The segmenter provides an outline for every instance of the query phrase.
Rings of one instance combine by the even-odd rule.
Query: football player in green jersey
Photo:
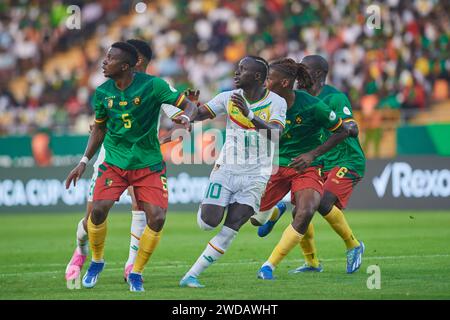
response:
[[[316,55],[305,56],[301,62],[307,69],[312,79],[312,85],[305,89],[312,95],[316,96],[329,105],[334,112],[348,125],[355,134],[349,137],[325,154],[322,158],[324,181],[324,192],[318,210],[334,230],[343,240],[347,248],[347,273],[352,273],[359,269],[362,261],[362,255],[364,251],[364,243],[356,239],[342,212],[346,205],[355,186],[363,177],[365,169],[365,157],[357,137],[358,127],[354,120],[350,102],[344,93],[325,83],[328,71],[328,63],[323,57]],[[314,239],[314,228],[311,222],[300,244],[305,258],[305,264],[295,269],[292,273],[305,272],[321,272],[323,268],[318,261]],[[270,232],[278,217],[260,227],[258,234],[265,236]],[[324,129],[325,138],[329,137],[329,133]]]
[[[331,108],[319,99],[302,90],[294,90],[295,80],[299,81],[303,87],[308,87],[312,84],[311,79],[305,67],[288,58],[284,58],[271,63],[268,81],[268,88],[283,97],[286,101],[288,106],[285,129],[280,140],[279,153],[279,168],[277,173],[272,175],[270,179],[261,202],[261,212],[269,211],[291,190],[291,201],[297,208],[293,221],[286,229],[271,255],[258,272],[258,278],[266,280],[273,280],[273,271],[282,260],[296,245],[300,244],[307,230],[314,213],[318,209],[323,191],[323,180],[321,174],[321,162],[319,157],[333,148],[346,138],[355,134],[348,125],[341,120]],[[330,136],[324,143],[321,137],[324,129],[331,132]]]
[[[67,281],[71,283],[78,281],[82,268],[87,257],[89,244],[87,230],[87,221],[93,205],[93,193],[95,184],[98,174],[99,165],[103,163],[105,158],[105,151],[102,145],[93,168],[94,166],[94,172],[91,181],[85,215],[81,221],[77,225],[76,239],[77,245],[69,262],[66,268],[66,272],[65,276]],[[124,279],[126,280],[132,269],[133,265],[139,246],[139,240],[144,229],[147,223],[145,213],[136,201],[132,187],[130,186],[127,191],[131,198],[131,208],[132,216],[130,238],[129,255],[124,268]],[[133,69],[137,72],[141,72],[145,73],[148,65],[152,59],[153,53],[151,47],[147,42],[137,39],[132,39],[125,41],[134,46],[138,53],[138,61]],[[171,105],[163,105],[162,110],[166,113],[168,117],[173,118],[180,114],[181,110]],[[164,143],[164,139],[160,138],[161,145]]]
[[[352,273],[358,270],[362,262],[362,258],[365,248],[363,242],[357,240],[348,224],[342,211],[346,206],[354,188],[364,175],[366,159],[357,136],[350,136],[323,156],[324,192],[318,211],[343,240],[347,249],[347,273]],[[313,85],[306,90],[311,94],[316,96],[330,106],[342,120],[351,127],[353,131],[358,132],[358,126],[354,119],[350,102],[345,94],[334,87],[325,83],[328,71],[328,63],[324,58],[318,55],[310,55],[303,58],[301,62],[307,69],[313,80]],[[302,247],[306,260],[305,264],[298,268],[294,272],[314,271],[318,264],[313,237],[314,229],[310,223],[310,231],[303,241]],[[324,132],[325,139],[329,133]]]
[[[84,287],[93,288],[104,265],[103,255],[106,235],[106,220],[109,210],[128,186],[133,186],[136,199],[145,211],[147,223],[140,240],[140,245],[132,271],[127,278],[131,291],[144,291],[142,280],[142,272],[148,260],[159,242],[165,219],[168,202],[167,180],[158,137],[159,112],[162,104],[171,104],[185,111],[173,120],[183,124],[189,129],[190,120],[196,117],[197,107],[182,94],[158,77],[134,72],[134,68],[138,60],[138,53],[132,45],[124,42],[115,42],[109,50],[102,66],[106,77],[111,78],[96,89],[94,105],[95,111],[95,125],[90,135],[85,154],[79,164],[71,171],[66,181],[66,189],[81,177],[89,160],[103,143],[106,151],[105,161],[99,167],[99,174],[94,188],[93,207],[87,223],[89,242],[92,253],[92,261],[82,281]]]

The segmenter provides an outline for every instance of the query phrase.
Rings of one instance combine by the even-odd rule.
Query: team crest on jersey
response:
[[[343,108],[343,112],[347,115],[351,115],[351,113],[350,109],[346,106]]]
[[[109,99],[108,102],[108,108],[112,108],[113,106],[113,99]]]
[[[267,114],[265,112],[262,112],[258,115],[262,120],[266,121],[267,119]]]
[[[140,105],[141,101],[141,98],[140,97],[136,97],[133,99],[133,103],[136,105]]]
[[[108,178],[105,180],[105,186],[109,187],[113,184],[113,180]]]
[[[299,116],[297,116],[295,120],[297,124],[300,124],[302,122],[302,118]]]
[[[336,113],[333,111],[331,111],[329,116],[329,120],[334,121],[336,118]]]
[[[120,101],[119,103],[119,107],[120,106],[122,107],[127,106],[128,102],[126,101]]]

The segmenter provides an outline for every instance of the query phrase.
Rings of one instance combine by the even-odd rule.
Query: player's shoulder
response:
[[[304,105],[308,105],[323,104],[323,102],[319,98],[314,96],[310,94],[305,90],[294,90],[296,98],[296,103],[300,102]]]
[[[271,99],[269,100],[273,101],[286,104],[286,100],[282,97],[276,93],[272,91],[269,91],[269,94],[267,95],[267,99]]]
[[[103,82],[103,83],[96,87],[95,91],[95,95],[98,96],[108,96],[112,95],[116,91],[116,87],[113,79],[108,79]]]
[[[327,84],[326,84],[323,88],[320,94],[319,93],[319,98],[323,98],[322,99],[327,97],[334,98],[343,99],[347,99],[347,95],[346,94],[335,87],[331,85]]]
[[[242,91],[239,89],[235,89],[231,90],[226,90],[219,93],[214,97],[216,97],[224,99],[229,99],[234,93],[238,93],[242,94]]]

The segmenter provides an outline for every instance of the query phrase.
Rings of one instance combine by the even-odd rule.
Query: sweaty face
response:
[[[102,66],[103,72],[105,77],[112,77],[120,73],[125,70],[123,70],[124,63],[122,57],[121,50],[117,48],[110,48],[104,60],[103,61]]]
[[[234,81],[237,89],[238,88],[242,88],[247,87],[253,85],[256,80],[256,73],[253,67],[254,61],[253,62],[251,58],[244,58],[239,62],[237,70],[235,72]]]

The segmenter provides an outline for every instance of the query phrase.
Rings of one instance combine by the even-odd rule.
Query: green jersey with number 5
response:
[[[131,83],[125,90],[120,90],[111,78],[96,89],[94,98],[95,120],[98,123],[106,122],[107,131],[104,142],[106,154],[105,161],[110,164],[125,170],[139,169],[155,165],[162,162],[162,158],[158,136],[160,112],[162,104],[169,104],[178,107],[185,98],[184,94],[180,93],[161,78],[141,73],[135,73]]]

